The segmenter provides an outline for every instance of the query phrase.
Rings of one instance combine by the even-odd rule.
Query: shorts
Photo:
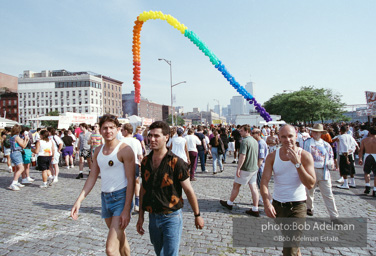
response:
[[[8,148],[4,147],[4,156],[8,156],[12,153],[11,152],[10,148]]]
[[[248,172],[250,171],[245,171],[241,170],[240,173],[240,178],[235,175],[235,177],[234,182],[239,184],[244,185],[248,183],[251,184],[256,183],[257,173],[259,171]]]
[[[363,168],[365,174],[370,174],[371,172],[372,171],[375,176],[376,174],[376,162],[375,158],[376,154],[365,154],[364,166],[364,170]]]
[[[140,166],[137,164],[135,164],[135,177],[138,178],[139,176],[139,172]]]
[[[73,155],[73,146],[66,146],[66,147],[62,149],[62,156],[64,157],[68,155],[71,156]]]
[[[90,149],[87,150],[85,149],[82,150],[81,149],[79,154],[81,158],[82,157],[86,160],[91,157],[91,153]]]
[[[10,154],[11,161],[13,165],[17,166],[18,165],[23,164],[22,153],[19,151],[14,151],[14,152]]]
[[[235,151],[235,142],[229,142],[228,147],[228,151],[233,152]]]
[[[51,163],[52,157],[53,156],[38,156],[37,162],[38,170],[40,171],[44,171],[49,169]]]
[[[339,163],[340,175],[342,176],[347,175],[351,175],[355,174],[354,158],[352,154],[349,154],[348,157],[350,164],[347,164],[347,159],[344,155],[340,155]]]
[[[239,150],[240,148],[241,142],[237,140],[235,140],[235,150]]]
[[[120,216],[124,208],[124,206],[126,198],[126,191],[127,187],[125,187],[121,189],[113,192],[102,192],[101,194],[102,210],[102,215],[101,213],[102,218],[110,218],[114,216]],[[133,201],[132,203],[131,210],[133,206]]]
[[[22,154],[23,163],[25,164],[29,164],[31,163],[31,159],[32,155],[31,149],[24,149],[24,152],[26,153]]]
[[[59,163],[60,153],[57,152],[56,151],[52,160],[52,164],[58,164]]]

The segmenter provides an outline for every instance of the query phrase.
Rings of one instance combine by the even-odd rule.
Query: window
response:
[[[20,98],[22,98],[22,92],[20,95]]]
[[[69,91],[66,91],[66,96],[69,97]]]
[[[31,97],[31,93],[28,93],[28,97],[30,98]]]
[[[29,99],[28,104],[28,106],[31,106],[31,101]]]
[[[41,97],[44,97],[44,92],[41,92]]]
[[[85,96],[88,96],[88,90],[85,90]]]
[[[104,91],[104,96],[106,96],[106,91]]]
[[[94,112],[94,107],[91,107],[91,112]]]
[[[14,105],[17,105],[17,100],[14,100]]]
[[[61,105],[64,105],[64,99],[61,99]]]
[[[93,96],[94,95],[94,91],[91,91],[91,95]]]
[[[114,98],[114,93],[112,93],[112,98]]]
[[[64,92],[62,90],[60,93],[61,98],[62,97],[64,96]]]
[[[72,96],[75,96],[75,91],[72,91]]]
[[[70,107],[67,107],[67,112],[70,112]]]
[[[37,96],[38,98],[40,94],[38,93],[40,92],[37,92]]]
[[[59,100],[55,99],[55,105],[58,105],[58,101]]]
[[[91,104],[95,103],[94,102],[94,99],[92,97],[91,99]]]
[[[104,99],[104,104],[106,104],[106,99]]]
[[[52,100],[50,100],[50,106],[52,106]],[[52,111],[52,110],[51,109],[51,111]]]
[[[35,101],[33,100],[32,104],[33,102],[33,106],[35,106]]]
[[[98,92],[96,90],[96,97],[98,97]]]
[[[79,113],[83,112],[82,111],[82,107],[79,107]]]
[[[112,90],[114,90],[114,85],[112,83]]]
[[[59,92],[55,91],[55,97],[58,97],[58,93]]]
[[[85,98],[85,104],[88,104],[88,98]]]
[[[73,99],[73,104],[76,104],[76,99]]]
[[[33,114],[35,114],[35,109],[33,109]]]
[[[98,104],[98,99],[96,99],[96,104]]]
[[[80,89],[78,93],[79,97],[81,97],[81,91]]]
[[[61,112],[59,113],[64,113],[64,108],[61,108]]]
[[[106,88],[106,83],[104,83],[104,88]]]
[[[46,107],[48,104],[48,100],[45,101]]]
[[[35,93],[33,91],[32,96],[34,99],[35,97]]]

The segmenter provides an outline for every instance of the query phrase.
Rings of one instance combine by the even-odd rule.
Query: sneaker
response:
[[[70,169],[70,166],[66,166],[66,169]]]
[[[30,177],[25,178],[30,182],[34,182],[36,180]]]
[[[22,188],[26,186],[20,183],[16,183],[18,184],[15,184],[17,187]]]
[[[336,183],[344,183],[344,180],[342,176],[340,179],[336,180]]]
[[[259,211],[253,211],[251,208],[249,211],[248,209],[245,213],[252,216],[256,217],[260,217],[260,215]]]
[[[38,187],[42,188],[48,188],[48,185],[43,183],[43,184]]]
[[[209,171],[206,170],[202,171],[202,173],[209,173],[207,172]]]
[[[356,188],[356,185],[354,184],[349,184],[349,187],[352,188]]]
[[[349,186],[348,185],[344,186],[346,185],[337,185],[337,188],[349,190]]]
[[[14,184],[11,185],[7,188],[14,191],[18,191],[21,189],[19,187]]]
[[[30,184],[33,182],[29,181],[26,177],[25,179],[22,179],[21,183],[26,184]]]
[[[311,209],[307,209],[307,215],[309,216],[313,216],[313,211]]]
[[[72,164],[70,168],[74,168],[74,164],[73,166]]]
[[[235,160],[233,160],[232,163],[237,163],[237,161]]]
[[[222,172],[224,171],[224,167],[222,170],[219,171]]]
[[[8,168],[9,168],[8,172],[11,173],[13,173],[13,171],[12,167],[9,166]]]
[[[52,186],[52,184],[54,180],[54,178],[48,178],[47,184],[48,186]]]
[[[364,194],[368,195],[370,193],[371,189],[371,187],[370,186],[366,186],[364,193]]]
[[[135,205],[134,207],[134,211],[137,212],[139,212],[139,206]]]
[[[233,206],[232,205],[228,205],[227,202],[228,201],[220,200],[220,204],[225,207],[229,210],[232,210]]]
[[[213,172],[213,175],[215,175],[219,172]]]
[[[53,179],[52,183],[57,183],[58,182],[58,178],[57,177]]]
[[[83,178],[83,173],[79,173],[76,178],[76,179],[80,179]]]

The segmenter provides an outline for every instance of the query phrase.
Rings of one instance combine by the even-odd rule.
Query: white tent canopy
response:
[[[4,118],[1,118],[0,116],[0,129],[4,129],[2,128],[9,126],[14,126],[15,124],[19,124],[19,123],[13,120],[8,119]]]

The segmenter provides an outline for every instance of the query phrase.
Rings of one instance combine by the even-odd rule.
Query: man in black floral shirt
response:
[[[180,158],[167,149],[166,144],[169,138],[170,129],[167,123],[160,121],[156,121],[149,128],[150,132],[148,136],[150,141],[151,153],[142,160],[141,168],[142,185],[140,195],[140,205],[139,218],[137,224],[137,230],[139,234],[143,235],[145,231],[142,226],[144,222],[144,212],[149,211],[149,226],[150,238],[157,255],[178,255],[183,223],[181,209],[184,203],[182,196],[182,190],[184,190],[195,216],[195,225],[197,229],[202,229],[204,225],[204,221],[200,215],[197,199],[189,179],[189,172],[188,165]]]

